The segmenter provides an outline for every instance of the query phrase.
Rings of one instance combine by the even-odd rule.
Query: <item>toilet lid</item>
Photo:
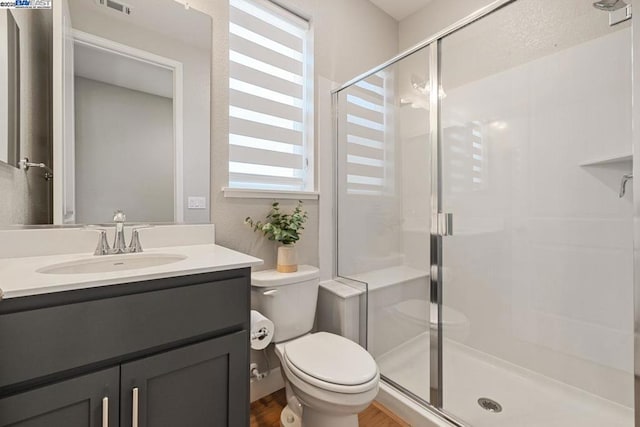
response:
[[[304,373],[319,380],[338,385],[358,385],[366,383],[375,378],[377,374],[377,366],[371,355],[357,344],[341,336],[324,332],[320,332],[301,337],[287,344],[285,348],[285,355],[288,362]]]

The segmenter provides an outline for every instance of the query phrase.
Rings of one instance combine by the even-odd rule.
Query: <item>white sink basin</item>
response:
[[[72,261],[50,265],[36,270],[38,273],[47,274],[81,274],[102,273],[145,268],[169,264],[184,260],[186,256],[171,254],[146,254],[141,254],[106,255],[93,258]]]

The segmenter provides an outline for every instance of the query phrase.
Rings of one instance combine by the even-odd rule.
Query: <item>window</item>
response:
[[[229,188],[240,189],[290,191],[313,191],[313,74],[309,23],[290,12],[268,1],[246,0],[230,0],[229,52],[230,68],[229,88],[230,92],[229,119]]]
[[[360,81],[350,88],[346,96],[347,178],[347,184],[346,189],[348,194],[373,195],[388,194],[392,189],[392,156],[391,143],[385,129],[392,127],[388,113],[385,107],[386,103],[385,96],[390,96],[389,88],[385,88],[386,77],[384,72],[379,72]]]

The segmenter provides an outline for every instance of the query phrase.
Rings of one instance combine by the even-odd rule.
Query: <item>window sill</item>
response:
[[[295,191],[260,190],[256,189],[247,189],[223,187],[222,189],[225,198],[244,198],[267,199],[283,199],[306,200],[318,200],[319,196],[319,192]]]

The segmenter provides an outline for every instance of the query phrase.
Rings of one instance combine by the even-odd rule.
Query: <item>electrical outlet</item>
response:
[[[189,196],[188,199],[188,209],[206,209],[206,198],[204,197],[197,197]]]

